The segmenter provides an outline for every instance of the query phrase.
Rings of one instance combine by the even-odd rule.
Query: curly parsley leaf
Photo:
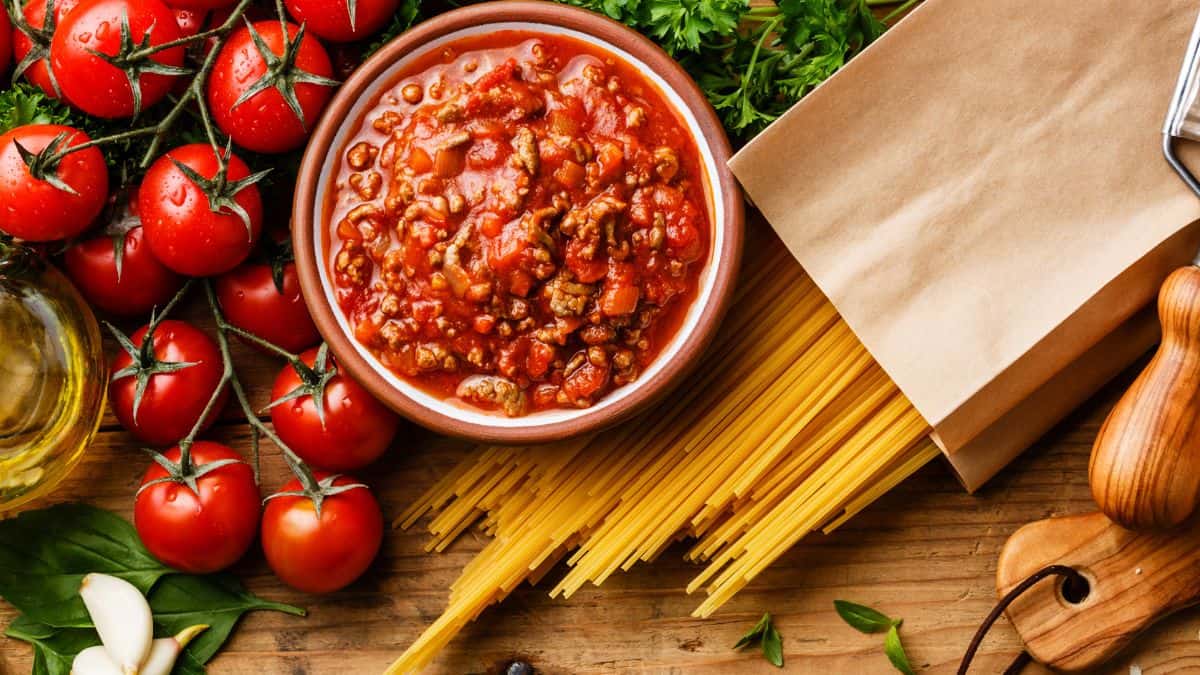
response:
[[[71,125],[76,123],[72,111],[61,101],[48,97],[39,88],[24,82],[18,82],[10,88],[0,92],[0,133],[4,133],[16,127],[31,124],[50,124]]]
[[[402,0],[400,6],[396,11],[390,23],[384,28],[363,48],[362,55],[364,59],[377,51],[383,46],[415,24],[421,16],[421,0]]]

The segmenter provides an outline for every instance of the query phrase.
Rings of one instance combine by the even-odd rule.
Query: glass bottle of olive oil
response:
[[[52,266],[24,247],[0,240],[0,515],[49,492],[64,478],[80,459],[98,427],[104,406],[107,371],[97,324],[92,312],[68,280]]]

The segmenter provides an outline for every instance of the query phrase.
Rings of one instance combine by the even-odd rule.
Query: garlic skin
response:
[[[121,670],[116,666],[103,646],[97,645],[83,650],[77,654],[72,663],[70,675],[122,675]]]
[[[209,627],[206,625],[195,625],[185,629],[173,637],[160,638],[153,641],[150,652],[146,660],[141,666],[140,675],[170,675],[177,658],[187,644],[197,635]],[[82,673],[72,675],[87,675]]]
[[[94,573],[84,576],[79,592],[106,651],[121,675],[139,675],[141,665],[149,655],[153,640],[153,622],[151,610],[145,598],[137,588],[125,580],[105,574]]]

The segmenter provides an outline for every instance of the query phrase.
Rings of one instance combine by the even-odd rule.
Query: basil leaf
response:
[[[905,675],[916,675],[909,661],[902,645],[896,625],[892,625],[888,630],[885,639],[884,650],[889,660],[896,669]]]
[[[756,625],[749,631],[740,638],[738,642],[734,645],[733,649],[737,650],[749,645],[762,637],[767,628],[770,624],[770,614],[766,612]]]
[[[777,629],[772,625],[768,625],[765,633],[762,639],[762,649],[765,659],[773,665],[777,667],[783,667],[784,661],[781,636]]]
[[[34,621],[57,627],[89,627],[91,623],[78,591],[83,575],[100,572],[126,579],[145,594],[164,575],[172,571],[157,561],[143,548],[132,525],[113,513],[81,504],[62,504],[39,510],[26,512],[0,523],[0,596]]]
[[[902,621],[895,621],[880,612],[869,607],[842,600],[835,600],[834,605],[837,612],[844,621],[854,628],[864,633],[878,633],[900,625]]]
[[[34,675],[70,675],[72,662],[77,654],[84,649],[99,644],[100,640],[92,628],[72,628],[60,629],[36,622],[21,615],[11,623],[4,635],[31,643],[34,648],[34,658],[33,671]]]
[[[180,574],[161,565],[143,548],[132,525],[115,514],[89,506],[74,504],[27,512],[11,520],[0,521],[0,594],[23,613],[6,630],[6,635],[34,645],[34,675],[69,675],[72,661],[79,651],[100,642],[77,592],[82,578],[87,573],[102,572],[126,579],[148,595],[158,638],[173,635],[192,625],[204,624],[210,627],[194,639],[182,653],[176,665],[174,675],[202,675],[205,663],[220,649],[243,614],[255,610],[270,610],[304,616],[303,608],[264,600],[246,592],[235,577],[225,574],[198,576]]]
[[[245,591],[235,577],[225,574],[198,576],[174,574],[161,580],[148,597],[158,632],[163,635],[173,635],[190,626],[204,624],[210,626],[189,644],[184,653],[192,656],[200,665],[209,661],[225,641],[242,615],[251,610],[271,610],[299,616],[306,614],[303,609],[289,605],[263,600]]]

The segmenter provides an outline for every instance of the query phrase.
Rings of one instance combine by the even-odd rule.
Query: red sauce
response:
[[[695,295],[712,234],[697,143],[670,103],[637,69],[598,47],[564,36],[523,31],[506,31],[458,40],[415,61],[360,122],[358,132],[342,150],[327,233],[336,298],[360,341],[390,369],[427,392],[515,416],[543,409],[588,407],[617,387],[635,380],[673,337]]]

